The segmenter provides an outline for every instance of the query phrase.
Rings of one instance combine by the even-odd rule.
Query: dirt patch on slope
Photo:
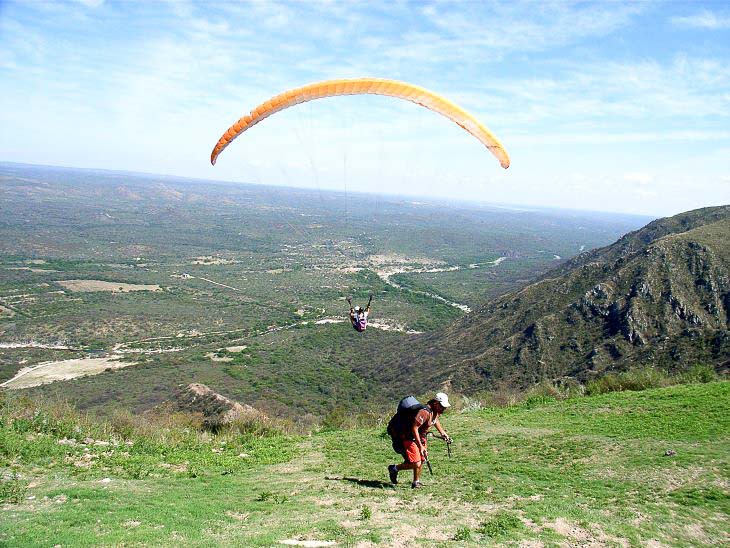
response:
[[[0,386],[11,389],[19,389],[33,387],[58,381],[99,374],[109,369],[118,369],[134,365],[137,362],[125,362],[119,361],[119,355],[99,358],[82,358],[43,363],[21,369],[16,376],[0,385]]]
[[[59,272],[58,270],[44,269],[28,267],[5,267],[9,270],[20,270],[29,271],[33,273],[50,273]]]
[[[194,259],[191,264],[196,265],[222,265],[235,264],[237,261],[233,259],[229,259],[220,257],[210,256],[199,256]]]
[[[571,543],[574,542],[581,546],[597,546],[616,545],[628,548],[630,544],[627,539],[615,537],[606,534],[598,524],[590,524],[590,530],[584,529],[576,524],[570,522],[564,518],[560,517],[550,523],[546,523],[545,527],[551,529],[557,533],[571,539]]]
[[[247,348],[249,347],[246,345],[241,345],[239,346],[232,346],[226,347],[226,351],[230,353],[237,353],[241,352]]]
[[[386,254],[380,254],[370,255],[366,260],[372,265],[377,266],[389,264],[391,265],[396,264],[407,264],[416,263],[426,265],[431,265],[446,264],[442,260],[425,257],[409,257],[404,255],[393,253],[388,253]]]
[[[68,290],[75,292],[98,292],[103,291],[117,293],[123,293],[135,291],[161,291],[162,289],[158,284],[130,284],[118,282],[113,282],[98,280],[62,280],[55,282]]]
[[[219,356],[214,352],[209,352],[205,354],[205,356],[215,362],[229,362],[233,361],[234,358],[227,356]]]

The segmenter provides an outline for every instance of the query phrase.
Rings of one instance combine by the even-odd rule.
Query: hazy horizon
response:
[[[146,172],[199,178],[338,190],[342,188],[532,206],[665,216],[730,201],[730,7],[724,2],[647,2],[469,3],[407,2],[397,3],[280,2],[202,3],[198,2],[120,3],[90,0],[79,2],[0,3],[0,99],[5,107],[0,112],[0,157],[17,162]],[[246,133],[223,152],[215,168],[208,163],[211,149],[229,125],[274,94],[315,81],[366,76],[403,80],[439,92],[474,114],[503,142],[513,162],[505,171],[479,142],[452,122],[411,103],[383,97],[353,96],[314,101],[278,113]]]
[[[453,207],[464,207],[468,206],[529,212],[580,214],[585,215],[596,214],[609,217],[613,216],[652,220],[664,217],[663,215],[654,215],[585,209],[579,209],[511,203],[493,202],[464,199],[457,199],[438,196],[426,196],[415,194],[358,191],[330,188],[323,188],[281,185],[260,182],[210,179],[169,174],[102,168],[39,164],[32,164],[0,160],[0,165],[25,167],[30,168],[39,168],[101,172],[148,177],[162,177],[192,183],[196,182],[235,186],[240,185],[246,185],[313,192],[324,192],[336,195],[366,196],[372,198],[386,197],[393,200],[406,201],[413,204],[419,204],[417,200],[422,201],[424,205],[439,205]]]

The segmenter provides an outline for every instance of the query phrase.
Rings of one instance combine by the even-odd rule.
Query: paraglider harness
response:
[[[355,312],[355,320],[353,323],[353,327],[356,331],[361,332],[365,331],[367,324],[367,318],[363,309],[357,309]]]
[[[349,304],[351,309],[350,314],[350,319],[353,327],[356,331],[361,332],[365,331],[367,324],[367,317],[373,297],[371,293],[368,302],[366,308],[358,307],[353,309],[352,304],[351,297],[347,297],[347,301]]]
[[[391,438],[393,450],[397,453],[405,456],[404,440],[411,440],[415,441],[412,434],[412,428],[416,416],[421,410],[426,409],[429,413],[433,414],[430,407],[419,402],[413,395],[403,398],[399,403],[396,413],[390,420],[387,426],[387,433]]]

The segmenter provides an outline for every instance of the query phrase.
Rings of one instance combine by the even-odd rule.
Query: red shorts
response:
[[[403,455],[406,462],[411,463],[417,464],[421,462],[422,458],[419,448],[416,442],[412,440],[403,440],[403,449],[404,447]],[[426,440],[422,440],[423,447],[426,447]]]

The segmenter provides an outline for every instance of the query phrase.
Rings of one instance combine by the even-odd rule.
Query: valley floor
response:
[[[258,438],[255,442],[223,443],[216,438],[184,452],[137,441],[74,441],[33,419],[23,422],[4,411],[0,436],[4,486],[13,472],[26,485],[20,503],[5,502],[0,513],[0,545],[237,545],[386,546],[497,544],[518,545],[714,546],[730,544],[730,381],[553,401],[530,400],[516,407],[475,410],[447,415],[442,422],[455,440],[451,460],[440,440],[430,443],[434,477],[424,476],[425,488],[412,492],[404,472],[398,487],[387,484],[386,465],[396,460],[381,429],[334,431],[303,437]]]

